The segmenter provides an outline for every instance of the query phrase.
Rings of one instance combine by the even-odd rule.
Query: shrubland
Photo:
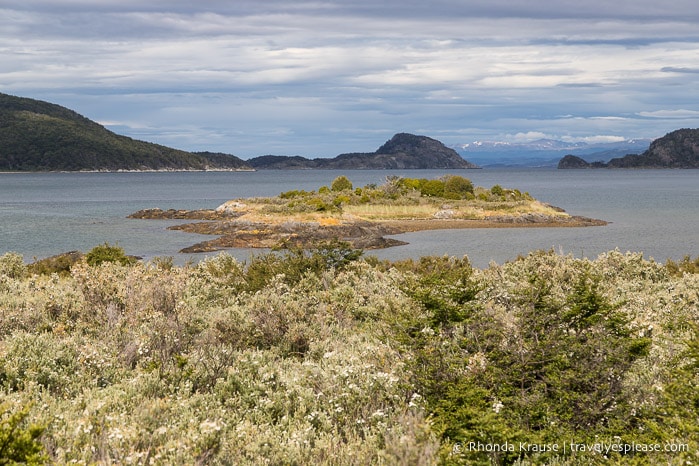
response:
[[[699,455],[699,276],[691,266],[662,265],[637,254],[611,251],[591,261],[540,250],[505,264],[476,270],[466,258],[432,257],[395,262],[379,261],[336,241],[309,251],[294,250],[260,254],[243,263],[224,253],[181,268],[165,257],[146,263],[124,260],[123,250],[105,244],[84,257],[76,256],[70,265],[27,267],[17,253],[0,256],[0,464],[24,461],[29,464],[394,464],[398,465],[461,464],[575,465],[600,464],[698,464]],[[635,451],[616,451],[607,445],[636,446]],[[659,445],[662,451],[639,451],[638,446]]]
[[[456,175],[447,175],[436,179],[389,176],[381,186],[372,184],[355,188],[347,177],[341,176],[334,179],[330,187],[324,186],[312,191],[294,190],[283,192],[276,197],[254,198],[231,201],[234,209],[248,214],[255,213],[264,215],[267,221],[276,216],[287,220],[300,214],[315,215],[342,217],[343,213],[352,218],[362,218],[380,220],[433,218],[436,212],[449,211],[449,218],[479,220],[510,214],[539,213],[554,217],[568,216],[564,212],[534,199],[527,192],[523,193],[516,189],[505,189],[498,185],[488,188],[474,186],[469,179]]]

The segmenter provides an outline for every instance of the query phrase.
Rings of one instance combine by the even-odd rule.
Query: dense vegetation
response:
[[[69,109],[51,103],[8,95],[0,93],[0,170],[9,171],[80,170],[118,170],[173,169],[246,168],[245,162],[236,157],[223,154],[191,153],[118,135]]]
[[[423,215],[433,216],[436,211],[447,209],[451,211],[452,216],[463,218],[477,218],[485,216],[487,211],[516,212],[524,213],[533,210],[546,211],[550,214],[560,214],[561,211],[539,203],[527,193],[523,193],[516,189],[505,189],[498,184],[490,188],[475,187],[469,179],[456,175],[448,175],[434,179],[389,176],[381,187],[373,184],[355,188],[350,180],[344,176],[339,176],[333,180],[330,187],[322,186],[316,191],[294,190],[283,192],[279,195],[279,199],[269,198],[259,198],[243,200],[251,204],[258,203],[267,204],[267,212],[277,211],[284,213],[311,211],[343,211],[357,215],[366,215],[366,211],[360,207],[379,206],[388,209],[392,207],[402,207],[406,217],[417,218]]]
[[[131,262],[120,248],[104,244],[84,256],[29,269],[18,254],[0,256],[0,465],[16,461],[93,464],[529,464],[576,465],[597,464],[608,458],[610,464],[696,464],[699,459],[699,277],[691,260],[667,267],[631,253],[609,252],[592,261],[538,251],[512,262],[482,270],[472,268],[467,259],[432,257],[393,263],[379,261],[336,242],[306,252],[298,250],[255,256],[244,264],[225,254],[179,268],[166,258],[146,264]]]

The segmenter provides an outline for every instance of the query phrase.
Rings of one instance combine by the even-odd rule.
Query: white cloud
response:
[[[677,109],[673,110],[667,110],[647,111],[639,112],[638,115],[644,117],[653,118],[657,118],[684,119],[695,119],[699,118],[699,111],[690,110],[682,109]]]

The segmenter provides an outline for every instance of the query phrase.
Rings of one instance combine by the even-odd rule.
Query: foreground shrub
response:
[[[26,420],[30,411],[26,408],[12,413],[4,403],[0,405],[0,465],[13,465],[17,464],[34,465],[46,464],[48,458],[39,439],[44,431],[44,428],[34,424],[27,425]]]
[[[26,272],[26,266],[24,263],[22,255],[10,252],[11,253],[6,253],[0,256],[0,275],[3,275],[9,278],[16,279],[22,278]]]
[[[678,263],[668,259],[666,263],[666,267],[671,274],[678,276],[680,276],[684,273],[699,273],[699,255],[696,259],[692,260],[690,256],[686,255],[683,260]]]
[[[123,265],[128,265],[134,263],[135,259],[126,255],[124,249],[118,246],[112,246],[105,242],[103,245],[96,246],[87,253],[85,257],[87,263],[92,266],[97,266],[105,262],[114,262]]]
[[[224,253],[187,267],[164,264],[76,263],[68,275],[0,277],[0,389],[8,408],[4,420],[30,406],[16,427],[45,448],[46,462],[54,464],[474,464],[495,465],[684,464],[697,463],[699,373],[697,343],[699,323],[699,274],[672,275],[665,266],[644,259],[640,254],[607,253],[592,261],[540,251],[501,266],[475,270],[466,258],[430,257],[393,263],[360,259],[360,252],[338,242],[309,251],[287,250],[256,256],[243,263]],[[471,443],[548,445],[570,442],[681,445],[682,451],[618,453],[530,451],[487,451],[468,448]],[[42,434],[29,428],[36,424],[46,427]]]

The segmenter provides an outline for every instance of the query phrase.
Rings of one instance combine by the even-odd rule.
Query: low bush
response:
[[[22,255],[10,252],[11,253],[6,253],[0,256],[0,275],[3,275],[9,278],[16,279],[22,278],[27,273],[27,268],[24,262]]]

